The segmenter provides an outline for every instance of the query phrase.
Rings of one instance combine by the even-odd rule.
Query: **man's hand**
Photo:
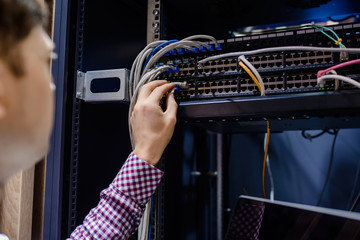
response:
[[[166,81],[160,80],[153,81],[143,86],[138,97],[138,99],[131,116],[131,121],[133,134],[135,145],[134,153],[142,159],[153,165],[156,165],[160,159],[173,134],[174,129],[176,122],[177,103],[175,101],[174,96],[171,92],[167,96],[167,104],[166,111],[163,111],[160,105],[160,101],[166,93],[172,90],[176,85],[172,83],[166,83]]]

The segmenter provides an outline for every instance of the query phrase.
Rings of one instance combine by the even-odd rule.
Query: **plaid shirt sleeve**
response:
[[[134,154],[131,153],[114,180],[107,189],[103,190],[100,195],[100,201],[98,205],[90,211],[84,220],[83,224],[78,226],[71,235],[69,239],[127,239],[137,230],[140,220],[145,209],[146,204],[156,189],[162,177],[163,172],[151,165]]]

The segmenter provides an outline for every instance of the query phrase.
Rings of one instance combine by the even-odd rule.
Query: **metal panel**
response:
[[[51,138],[51,147],[47,157],[46,172],[45,202],[44,213],[44,224],[43,239],[48,240],[55,240],[60,239],[61,229],[61,218],[62,180],[63,158],[63,141],[65,106],[64,102],[65,90],[65,86],[67,79],[66,71],[68,54],[67,49],[68,25],[67,27],[69,8],[69,1],[65,0],[66,1],[56,1],[55,5],[54,34],[53,38],[56,46],[55,52],[56,51],[58,55],[58,59],[53,61],[52,66],[52,72],[56,89],[55,97],[56,99],[54,128]]]
[[[160,0],[148,0],[148,6],[147,27],[147,44],[161,39],[161,4]]]
[[[72,120],[71,143],[70,173],[69,196],[68,214],[68,218],[67,235],[69,236],[76,226],[77,202],[78,169],[79,149],[80,116],[80,105],[81,100],[76,98],[76,85],[77,71],[74,74],[74,88],[73,97]],[[76,55],[75,60],[77,70],[82,70],[83,56],[83,46],[84,24],[85,0],[79,0],[78,5],[77,23],[76,42]]]
[[[84,100],[86,102],[90,102],[113,101],[128,101],[128,88],[129,74],[129,70],[125,69],[112,69],[110,70],[89,71],[85,73],[78,71],[77,75],[76,98]],[[107,78],[115,78],[119,79],[119,88],[117,91],[103,92],[96,93],[91,91],[91,85],[93,80],[103,79],[105,80]]]

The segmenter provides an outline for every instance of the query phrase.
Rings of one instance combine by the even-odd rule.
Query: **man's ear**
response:
[[[5,77],[4,69],[5,67],[3,62],[0,58],[0,121],[5,117],[6,113],[6,109],[4,104],[5,86],[4,80],[6,76]]]

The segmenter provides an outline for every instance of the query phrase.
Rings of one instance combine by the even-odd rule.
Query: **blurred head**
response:
[[[53,118],[53,87],[49,63],[52,55],[54,46],[52,41],[43,29],[44,22],[47,17],[43,6],[34,0],[0,0],[0,184],[4,182],[8,177],[20,170],[30,167],[47,154]]]

